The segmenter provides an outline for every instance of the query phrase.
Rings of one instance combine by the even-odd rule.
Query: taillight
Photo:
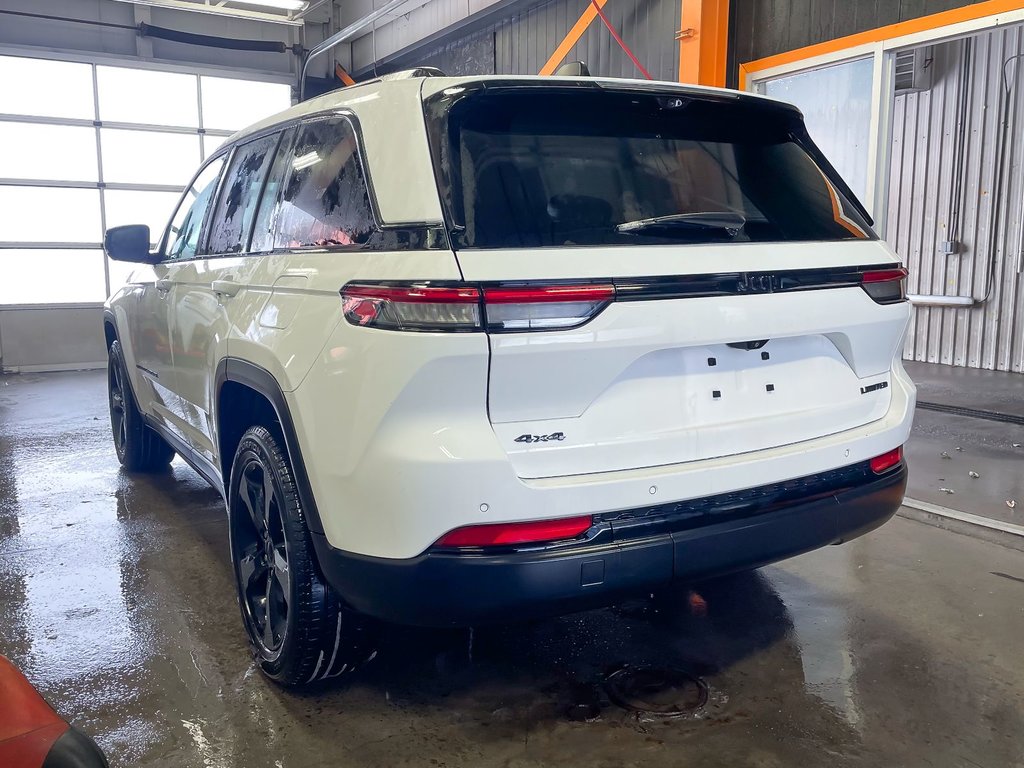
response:
[[[609,284],[596,285],[556,285],[485,288],[483,293],[488,331],[556,330],[575,327],[590,320],[615,298],[615,287]]]
[[[480,291],[474,287],[401,286],[362,284],[348,284],[342,290],[343,312],[347,320],[354,325],[393,330],[424,331],[475,331],[481,328]]]
[[[378,284],[352,283],[341,289],[344,317],[354,325],[391,330],[420,331],[473,331],[508,332],[573,328],[589,321],[615,298],[615,288],[612,284],[538,285],[502,286],[497,287]]]
[[[905,282],[909,272],[906,268],[901,267],[897,268],[865,271],[861,275],[862,287],[872,299],[879,303],[892,303],[902,301],[906,299]]]
[[[871,470],[876,474],[881,474],[897,465],[902,461],[903,455],[903,448],[902,446],[870,459],[869,465]]]
[[[521,544],[532,544],[547,543],[577,538],[592,526],[592,516],[580,516],[570,518],[512,523],[473,525],[456,529],[444,535],[435,543],[435,547],[448,548],[507,546]]]

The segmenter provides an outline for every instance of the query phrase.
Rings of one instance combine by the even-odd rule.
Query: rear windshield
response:
[[[427,121],[440,189],[457,249],[759,241],[824,241],[875,237],[849,196],[847,188],[807,138],[799,114],[787,108],[761,105],[746,99],[694,98],[666,93],[641,93],[589,88],[519,87],[460,92],[454,88],[427,101]]]

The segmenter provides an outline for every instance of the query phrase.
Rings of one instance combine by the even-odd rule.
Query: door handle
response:
[[[211,285],[213,292],[219,296],[233,297],[243,288],[242,284],[229,280],[214,280]]]
[[[156,281],[156,288],[159,293],[164,294],[170,291],[173,285],[172,281],[168,279],[160,279]]]

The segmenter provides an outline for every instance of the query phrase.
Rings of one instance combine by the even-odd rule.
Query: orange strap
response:
[[[597,9],[602,8],[608,0],[594,0],[594,3],[588,3],[577,21],[569,31],[541,69],[538,74],[544,76],[549,76],[556,70],[568,53],[579,40],[590,24],[597,16]]]
[[[339,63],[336,62],[335,67],[335,76],[347,86],[351,86],[356,84],[356,82]]]

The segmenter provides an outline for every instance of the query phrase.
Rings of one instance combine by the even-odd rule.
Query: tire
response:
[[[108,350],[108,399],[112,434],[119,463],[127,470],[133,472],[152,472],[165,469],[174,457],[175,451],[166,441],[146,424],[137,406],[128,377],[120,342],[115,339]]]
[[[243,433],[233,461],[229,490],[229,535],[232,560],[242,618],[256,662],[269,678],[285,686],[304,685],[352,673],[373,658],[378,634],[376,622],[353,611],[334,594],[321,575],[287,455],[278,437],[265,427],[255,426]]]

